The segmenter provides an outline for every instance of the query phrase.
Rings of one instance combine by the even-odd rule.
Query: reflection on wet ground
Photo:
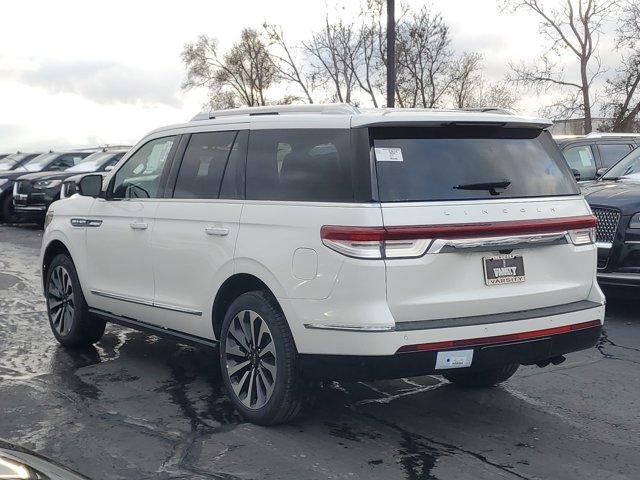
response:
[[[58,346],[49,332],[38,282],[38,232],[0,227],[0,437],[43,454],[95,479],[244,478],[488,479],[499,478],[634,478],[640,467],[637,451],[640,446],[639,390],[640,332],[637,304],[619,301],[610,305],[607,328],[597,349],[572,355],[564,365],[543,369],[525,367],[504,387],[482,391],[467,391],[433,376],[377,382],[328,383],[317,389],[315,401],[308,406],[305,416],[290,425],[266,428],[243,423],[222,392],[215,352],[193,348],[111,325],[96,348],[70,352]]]

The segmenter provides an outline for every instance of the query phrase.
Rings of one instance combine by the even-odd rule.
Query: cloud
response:
[[[102,104],[124,103],[133,104],[141,104],[145,106],[166,105],[176,107],[181,107],[181,101],[178,96],[181,78],[181,73],[170,69],[158,70],[148,70],[108,61],[61,61],[44,63],[34,68],[21,71],[20,78],[26,84],[43,88],[51,93],[73,93]]]

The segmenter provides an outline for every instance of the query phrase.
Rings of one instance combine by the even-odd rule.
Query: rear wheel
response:
[[[88,346],[97,342],[104,334],[106,322],[96,318],[90,314],[80,285],[75,267],[70,257],[65,254],[58,254],[52,261],[48,269],[45,284],[45,293],[49,320],[52,331],[58,342],[67,347],[75,348]]]
[[[2,216],[2,220],[7,223],[16,223],[19,219],[19,217],[14,210],[13,199],[12,195],[8,194],[2,198],[0,205],[0,211]]]
[[[220,343],[220,360],[223,379],[229,396],[237,409],[248,421],[263,425],[271,425],[285,422],[294,418],[300,411],[302,390],[297,365],[297,353],[293,339],[285,318],[275,301],[267,292],[255,291],[240,295],[230,306],[223,322]]]
[[[451,382],[465,387],[482,388],[491,387],[505,381],[515,374],[519,367],[519,364],[508,364],[486,370],[473,372],[463,371],[451,371],[442,375]]]

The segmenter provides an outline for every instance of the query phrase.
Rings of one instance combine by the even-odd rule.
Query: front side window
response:
[[[592,180],[596,178],[597,168],[591,146],[587,145],[577,146],[567,148],[563,153],[564,157],[572,170],[577,170],[580,174],[580,181],[588,180]]]
[[[175,136],[156,139],[148,142],[135,152],[116,173],[113,185],[112,198],[158,198],[160,183],[164,166],[175,141]]]
[[[616,163],[626,155],[630,152],[630,148],[628,144],[602,144],[598,146],[603,167],[609,168]]]
[[[343,129],[296,129],[291,130],[253,130],[250,135],[246,177],[246,198],[257,200],[274,200],[328,202],[348,202],[354,199],[351,171],[350,131]]]
[[[214,199],[218,198],[221,182],[237,131],[223,131],[221,132],[208,132],[192,134],[185,152],[176,181],[173,197],[185,199]]]
[[[371,128],[372,133],[380,201],[387,202],[470,200],[573,195],[579,194],[574,178],[548,132],[536,129],[491,127],[458,126],[439,128]]]
[[[620,178],[624,178],[634,180],[640,180],[640,147],[638,147],[612,167],[602,178],[606,180],[615,180]]]

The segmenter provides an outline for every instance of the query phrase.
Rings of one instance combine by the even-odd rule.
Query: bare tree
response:
[[[638,118],[640,114],[640,5],[635,0],[623,3],[621,20],[618,30],[618,49],[625,50],[622,65],[618,68],[614,77],[607,80],[606,94],[610,101],[605,104],[605,111],[614,116],[609,129],[615,132],[630,132],[638,128]]]
[[[311,93],[314,87],[314,76],[306,72],[306,64],[295,55],[295,50],[286,42],[283,30],[280,26],[271,25],[264,23],[264,28],[272,50],[271,55],[275,60],[274,64],[280,79],[286,82],[296,84],[302,91],[309,105],[314,103]],[[291,101],[294,98],[289,97]]]
[[[332,99],[342,102],[351,102],[356,81],[350,61],[354,55],[353,50],[358,50],[358,41],[355,29],[352,24],[347,24],[340,20],[332,24],[327,15],[323,29],[312,36],[311,40],[302,44],[310,56],[316,77],[322,86],[328,86]]]
[[[215,108],[226,108],[241,105],[255,106],[267,104],[266,92],[278,78],[276,66],[258,32],[252,29],[244,29],[238,42],[224,55],[220,54],[217,40],[203,35],[195,42],[186,44],[181,55],[187,69],[187,78],[182,88],[204,87],[208,89],[211,106]]]
[[[426,7],[422,7],[419,11],[398,23],[396,54],[397,54],[397,96],[398,104],[402,107],[420,107],[431,108],[440,104],[449,89],[451,81],[450,70],[453,64],[453,52],[450,45],[449,29],[439,14],[432,15]]]
[[[594,81],[603,71],[600,60],[596,52],[600,33],[604,22],[617,4],[618,0],[563,0],[559,7],[547,7],[545,0],[502,0],[503,8],[513,11],[526,10],[535,13],[540,20],[540,31],[551,42],[550,49],[541,56],[540,61],[532,65],[518,64],[510,65],[512,71],[509,80],[515,83],[535,88],[539,92],[553,86],[567,93],[571,101],[567,108],[563,101],[556,105],[563,116],[578,110],[584,114],[585,122],[585,133],[592,131],[592,118],[593,102],[591,89]],[[566,75],[564,71],[553,59],[559,57],[563,51],[568,51],[577,59],[578,74],[575,78]]]
[[[477,95],[477,90],[482,80],[482,55],[475,53],[465,53],[457,59],[453,65],[451,84],[450,88],[454,106],[460,108],[471,106],[475,103]]]

